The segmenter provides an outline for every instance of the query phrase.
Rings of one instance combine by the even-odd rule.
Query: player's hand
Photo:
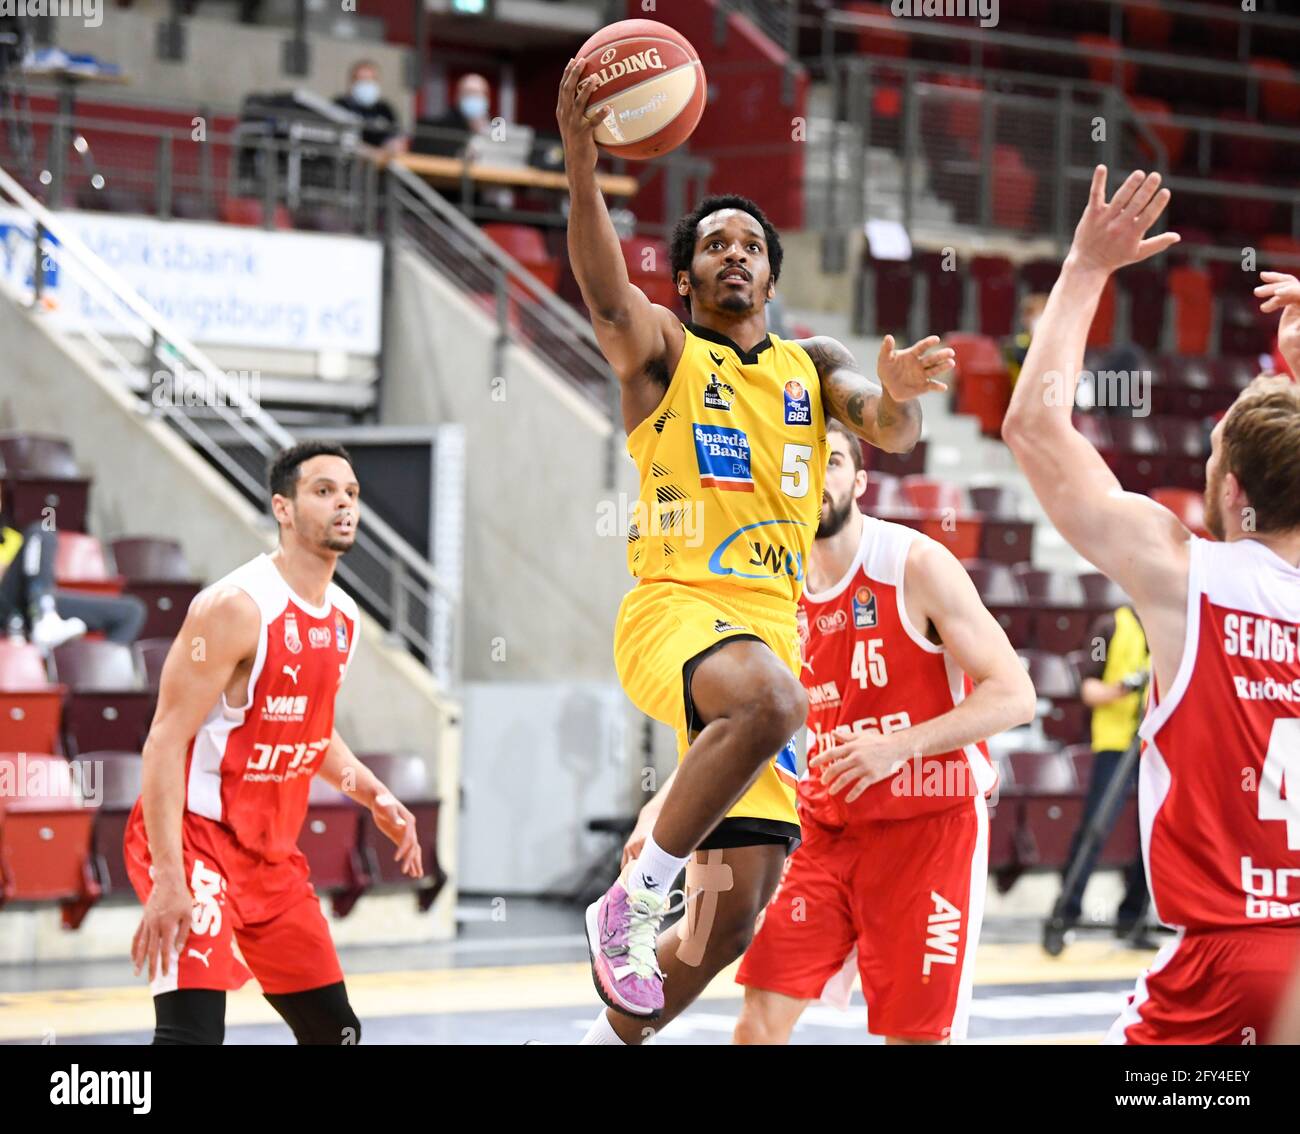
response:
[[[131,956],[137,977],[147,966],[148,980],[157,975],[168,976],[173,955],[183,950],[190,932],[194,900],[181,874],[157,879],[144,908],[140,923],[132,941]]]
[[[848,789],[844,804],[852,803],[872,785],[885,779],[899,769],[904,761],[921,754],[912,747],[907,730],[888,734],[858,734],[848,741],[809,759],[809,772],[818,774],[831,795],[837,795]]]
[[[423,877],[422,853],[413,814],[389,792],[383,791],[377,795],[370,811],[379,830],[397,846],[393,859],[400,863],[403,874],[416,879]]]
[[[1259,310],[1267,314],[1281,309],[1282,315],[1278,331],[1279,349],[1295,374],[1300,378],[1300,372],[1295,369],[1300,360],[1300,281],[1293,275],[1277,272],[1266,271],[1261,273],[1262,284],[1254,289],[1254,294],[1263,301]]]
[[[948,385],[938,380],[953,370],[955,363],[955,350],[942,345],[939,336],[929,336],[903,350],[898,350],[893,336],[887,334],[882,342],[876,365],[876,372],[882,386],[895,402],[903,402],[914,399],[925,393],[946,390]]]
[[[620,867],[620,871],[631,861],[639,857],[646,839],[652,832],[657,814],[656,810],[652,812],[647,804],[640,812],[635,826],[624,845]]]
[[[594,170],[597,162],[598,152],[594,136],[594,131],[606,108],[599,108],[599,112],[589,116],[588,105],[594,87],[590,84],[580,85],[579,81],[585,64],[585,56],[570,60],[564,72],[559,90],[556,113],[564,150],[566,166],[569,170],[584,171]]]
[[[1170,190],[1160,188],[1160,174],[1134,171],[1117,190],[1108,204],[1105,198],[1107,168],[1099,164],[1094,171],[1088,203],[1076,228],[1067,263],[1072,261],[1079,266],[1111,273],[1127,265],[1142,261],[1176,244],[1181,238],[1176,232],[1168,232],[1152,237],[1145,235],[1165,210],[1171,197]]]

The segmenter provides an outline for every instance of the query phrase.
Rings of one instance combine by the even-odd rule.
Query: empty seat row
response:
[[[60,903],[66,927],[76,928],[92,905],[104,898],[134,895],[123,856],[124,830],[141,788],[141,757],[133,751],[95,751],[71,763],[53,754],[0,752],[0,906],[16,903]],[[422,879],[406,879],[394,859],[393,846],[376,826],[371,815],[321,781],[314,779],[308,814],[299,839],[318,891],[331,897],[337,915],[345,916],[364,893],[391,888],[412,888],[420,910],[428,910],[447,880],[437,858],[439,802],[429,791],[424,760],[419,755],[381,753],[358,756],[415,815],[425,870]]]

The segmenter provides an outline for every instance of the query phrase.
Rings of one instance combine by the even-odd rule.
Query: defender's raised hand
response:
[[[951,348],[942,346],[940,338],[932,335],[903,350],[897,350],[893,335],[886,335],[882,343],[876,366],[877,375],[883,387],[895,402],[908,401],[928,392],[945,391],[947,384],[938,380],[954,369],[956,352]]]
[[[1133,171],[1107,204],[1105,197],[1107,168],[1099,164],[1094,171],[1088,204],[1077,226],[1069,255],[1080,266],[1110,273],[1163,251],[1180,240],[1178,233],[1168,232],[1152,237],[1145,235],[1167,207],[1171,196],[1170,190],[1161,188],[1160,174]]]

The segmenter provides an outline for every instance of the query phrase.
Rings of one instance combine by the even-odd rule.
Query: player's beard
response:
[[[851,495],[847,495],[842,503],[838,505],[828,497],[826,498],[815,537],[818,540],[831,538],[839,533],[848,521],[856,502]]]
[[[751,276],[750,282],[750,291],[747,297],[744,293],[722,288],[721,281],[715,281],[715,306],[719,310],[738,315],[746,315],[754,313],[757,309],[753,298],[757,293],[755,282]],[[693,296],[698,295],[703,281],[692,269],[688,274]]]
[[[335,533],[333,520],[324,527],[320,542],[321,546],[333,552],[343,554],[351,550],[355,545],[357,529],[357,525],[354,521],[350,536],[342,537]]]

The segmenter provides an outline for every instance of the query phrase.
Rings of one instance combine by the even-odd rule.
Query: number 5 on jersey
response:
[[[808,494],[810,483],[809,467],[813,451],[812,446],[801,444],[787,443],[784,448],[782,467],[781,488],[784,493],[793,498],[802,498]]]

